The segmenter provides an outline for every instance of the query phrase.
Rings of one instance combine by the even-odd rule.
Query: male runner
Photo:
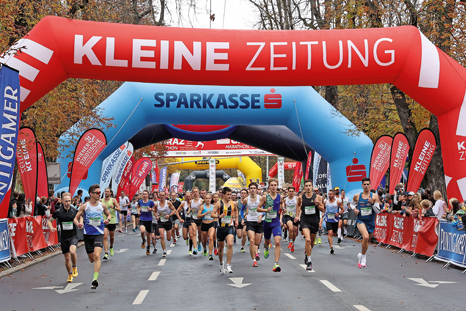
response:
[[[214,231],[214,236],[213,240],[214,246],[214,255],[217,256],[218,256],[217,239],[217,229],[219,224],[218,220],[219,222],[218,218],[214,218],[214,222],[213,222],[215,230]],[[220,199],[220,195],[218,193],[214,193],[212,196],[212,205],[215,206]]]
[[[362,252],[358,254],[358,268],[366,267],[366,253],[375,228],[375,222],[376,216],[380,211],[380,203],[378,195],[370,192],[370,185],[371,187],[370,179],[365,176],[362,180],[363,192],[359,194],[357,206],[354,211],[357,217],[356,225],[363,238],[362,245]]]
[[[123,233],[123,228],[122,224],[124,223],[124,232],[127,233],[127,215],[128,207],[130,207],[130,202],[128,198],[125,194],[124,191],[121,191],[119,199],[119,203],[121,211],[120,214],[120,218],[119,222],[120,228],[119,232]]]
[[[345,196],[345,190],[341,190],[341,201],[343,205],[344,210],[339,220],[338,233],[338,243],[340,243],[343,238],[343,236],[346,236],[347,232],[347,228],[346,228],[348,220],[348,212],[349,198]],[[343,233],[342,230],[342,226],[343,228]]]
[[[228,187],[223,187],[222,192],[223,195],[221,200],[216,203],[210,217],[219,219],[219,226],[217,230],[218,246],[218,253],[220,264],[220,273],[225,274],[225,268],[227,273],[233,273],[231,266],[231,262],[233,251],[234,228],[237,224],[238,214],[237,205],[231,201],[231,189]],[[224,268],[223,258],[225,239],[227,243],[227,263]]]
[[[321,196],[312,192],[312,181],[308,179],[305,181],[304,186],[305,193],[300,197],[298,197],[297,206],[297,216],[295,219],[296,222],[300,221],[300,225],[303,231],[306,240],[305,245],[305,264],[307,265],[306,270],[312,270],[311,254],[317,232],[319,229],[320,215],[320,211],[324,212],[324,209]]]
[[[114,236],[116,228],[117,220],[116,215],[116,211],[120,212],[121,210],[118,203],[115,199],[111,197],[111,189],[106,187],[104,194],[106,195],[102,201],[107,207],[111,215],[111,219],[109,223],[105,226],[104,235],[104,248],[105,254],[103,259],[108,260],[108,236],[110,236],[110,255],[114,257],[114,251],[113,247],[114,241]]]
[[[108,224],[111,219],[111,215],[106,205],[100,202],[101,193],[99,184],[94,184],[89,189],[90,201],[81,205],[73,221],[75,225],[77,225],[79,229],[83,229],[85,246],[86,252],[91,263],[94,263],[94,269],[93,280],[91,285],[91,289],[96,289],[99,284],[98,278],[101,266],[100,256],[102,251],[104,232],[104,227]],[[103,215],[103,214],[107,215],[105,221]]]
[[[237,201],[237,205],[239,210],[239,214],[240,218],[238,220],[238,225],[236,229],[236,234],[239,239],[243,239],[241,241],[242,246],[241,247],[241,253],[245,253],[245,251],[244,247],[246,243],[247,239],[246,229],[244,221],[244,214],[246,207],[247,206],[243,204],[243,200],[248,196],[248,192],[246,189],[242,189],[240,193],[240,200]]]
[[[258,206],[260,202],[260,197],[256,194],[258,187],[257,183],[253,182],[249,184],[249,196],[243,199],[242,204],[246,206],[246,211],[245,215],[247,232],[250,242],[249,248],[251,257],[253,261],[253,268],[258,266],[257,262],[260,258],[258,252],[258,247],[261,241],[263,232],[264,231],[262,219],[262,214],[257,211]]]
[[[205,200],[206,192],[207,194],[206,189],[202,189],[200,192],[200,197],[204,200]]]
[[[323,233],[322,223],[323,219],[322,217],[319,222],[318,234],[317,238],[315,242],[315,244],[322,244],[321,237]],[[314,192],[317,196],[319,193],[319,189],[316,187],[313,188],[313,194]],[[302,228],[300,225],[300,227],[302,233]],[[322,203],[323,201],[323,196],[322,198]],[[320,214],[321,214],[320,210],[319,213]],[[304,236],[303,232],[302,235]]]
[[[53,227],[52,222],[56,220],[61,232],[61,238],[60,245],[65,258],[65,266],[68,272],[68,282],[72,282],[74,277],[78,277],[76,248],[78,243],[77,226],[73,222],[74,219],[77,213],[77,209],[71,207],[71,193],[64,193],[62,197],[63,206],[56,210],[48,221],[47,223],[52,233],[58,229]]]
[[[213,243],[215,227],[214,226],[214,220],[211,216],[213,209],[213,205],[211,204],[212,194],[206,194],[205,198],[205,202],[199,210],[197,216],[202,219],[201,231],[202,233],[202,243],[204,250],[203,254],[207,257],[207,240],[209,237],[209,260],[214,260],[212,253],[214,243]]]
[[[176,214],[176,210],[171,201],[166,200],[166,194],[163,190],[159,192],[159,199],[160,201],[156,203],[157,218],[158,222],[158,227],[163,253],[162,257],[167,257],[165,237],[165,231],[166,235],[167,241],[171,241],[171,237],[172,227],[171,217]]]
[[[281,214],[282,223],[288,227],[290,243],[289,241],[288,249],[292,252],[294,252],[294,245],[297,234],[297,225],[295,226],[294,220],[296,216],[297,199],[295,195],[295,191],[294,187],[288,187],[288,195],[283,201],[283,210]]]
[[[258,206],[257,211],[266,213],[265,217],[264,228],[264,245],[265,249],[264,254],[264,258],[269,258],[269,249],[271,246],[270,240],[273,233],[275,245],[275,262],[272,271],[276,272],[280,272],[281,268],[279,264],[279,260],[281,251],[281,244],[280,246],[282,232],[281,227],[280,219],[278,215],[280,208],[280,204],[281,200],[280,196],[277,192],[278,180],[272,177],[269,181],[269,194],[262,197]]]
[[[328,240],[330,248],[330,254],[334,254],[333,243],[333,237],[336,233],[338,228],[339,218],[340,213],[344,210],[341,201],[336,200],[335,195],[335,190],[328,190],[328,199],[324,201],[325,210],[325,214],[324,218],[326,221],[326,226],[328,233]]]
[[[191,199],[191,192],[187,191],[185,195],[185,199],[180,206],[178,211],[179,215],[183,218],[183,228],[182,230],[183,234],[183,238],[186,242],[186,245],[189,245],[189,253],[191,256],[192,252],[192,241],[188,234],[191,223],[191,217],[188,212],[189,210],[189,203]]]
[[[180,237],[179,230],[182,217],[179,218],[174,216],[172,216],[172,234],[174,238],[174,244],[176,245],[177,240]],[[171,192],[170,197],[170,201],[177,211],[179,214],[179,208],[181,204],[181,201],[177,199],[177,193],[173,192]]]
[[[136,194],[133,198],[133,199],[130,206],[131,210],[131,214],[133,226],[132,232],[136,232],[139,225],[139,215],[137,209],[138,200],[138,196]]]
[[[144,190],[142,194],[142,199],[138,203],[137,209],[140,216],[140,229],[142,241],[141,248],[143,249],[145,248],[146,236],[147,238],[147,244],[146,255],[150,255],[150,246],[152,227],[152,222],[153,218],[152,213],[156,211],[155,204],[153,200],[149,200],[149,191]]]
[[[202,198],[200,198],[199,193],[199,188],[195,186],[192,190],[192,198],[189,205],[190,207],[189,212],[192,218],[190,228],[190,237],[193,242],[194,248],[193,254],[196,255],[198,251],[201,251],[201,243],[198,243],[202,234],[201,233],[201,229],[202,219],[199,219],[197,216],[199,209],[203,202]]]

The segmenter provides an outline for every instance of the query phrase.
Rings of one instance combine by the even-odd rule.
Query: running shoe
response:
[[[224,265],[223,263],[220,263],[220,272],[221,274],[225,274],[225,270]]]
[[[226,268],[226,273],[233,273],[231,266],[232,265],[228,265],[227,263]]]
[[[334,254],[334,250],[332,246],[330,249],[330,254]]]
[[[214,250],[214,255],[217,256],[218,256],[218,250],[216,247]]]
[[[131,230],[134,232],[136,232],[136,229],[134,228]]]
[[[154,246],[153,254],[156,254],[157,252],[157,248],[155,247]]]
[[[97,280],[93,280],[91,284],[91,289],[96,289],[98,287],[99,283],[99,281]]]
[[[209,256],[208,260],[211,261],[215,260],[214,259],[212,255],[209,255]]]
[[[269,256],[269,249],[265,249],[264,252],[264,257],[266,260]]]
[[[206,249],[204,249],[203,254],[204,256],[208,256],[208,253]]]
[[[69,274],[68,277],[67,282],[69,283],[73,282],[73,278],[72,274]]]
[[[146,250],[146,255],[150,255],[150,246],[148,246]]]
[[[337,243],[341,243],[342,240],[339,236]]]
[[[290,249],[291,249],[291,248],[293,244],[292,242],[289,242],[289,244],[287,248]]]
[[[361,270],[362,266],[361,264],[362,258],[362,254],[360,253],[359,252],[357,256],[358,258],[358,266]]]
[[[256,261],[260,261],[260,257],[258,252],[255,256]]]
[[[110,249],[110,256],[114,256],[114,250],[112,246]]]
[[[361,261],[361,265],[362,267],[366,267],[366,256],[362,255]]]
[[[121,233],[123,233],[123,230],[121,229],[117,230]]]
[[[78,276],[78,272],[77,267],[72,267],[72,275],[73,277],[77,277]]]
[[[279,264],[275,264],[272,270],[274,272],[281,272],[281,268]]]
[[[250,241],[248,239],[248,246],[250,246]]]
[[[244,247],[241,247],[241,253],[245,253],[245,251]]]
[[[142,250],[143,249],[145,248],[145,244],[146,240],[144,238],[141,245]]]
[[[202,248],[201,244],[199,244],[197,250],[198,248],[199,253],[202,249]]]
[[[317,244],[322,244],[321,237],[318,237]]]
[[[103,257],[103,259],[108,260],[109,258],[107,253],[105,253]]]
[[[310,261],[308,261],[306,268],[307,271],[312,271],[312,262]]]
[[[173,243],[176,245],[177,240],[175,238]]]
[[[164,249],[162,256],[162,257],[166,257],[167,255],[167,253]]]
[[[196,249],[193,250],[193,255],[197,255],[198,253]]]
[[[291,252],[293,253],[295,250],[294,245],[293,243],[290,249]]]
[[[192,251],[189,251],[189,255],[192,255]]]
[[[253,267],[258,267],[258,264],[256,260],[254,260],[253,263]]]

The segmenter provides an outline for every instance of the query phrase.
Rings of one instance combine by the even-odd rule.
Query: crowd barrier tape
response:
[[[8,220],[9,231],[11,239],[11,252],[14,258],[32,252],[51,246],[58,244],[58,238],[57,231],[52,233],[47,224],[48,219],[46,217],[38,216],[33,217],[29,216],[30,217],[10,218]],[[54,228],[56,228],[56,220],[52,222]]]
[[[429,257],[433,255],[437,245],[438,237],[436,230],[438,219],[434,217],[415,218],[411,216],[404,217],[398,214],[381,213],[377,215],[374,236],[378,242],[396,247],[406,251],[425,255]]]
[[[449,222],[447,221],[441,220],[439,224],[438,233],[439,231],[438,247],[438,251],[435,257],[436,260],[445,261],[443,262],[451,263],[462,268],[466,268],[466,231],[460,231]]]

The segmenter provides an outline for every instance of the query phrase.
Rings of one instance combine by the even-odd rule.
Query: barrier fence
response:
[[[439,224],[438,233],[439,231],[439,237],[437,247],[438,251],[435,257],[436,260],[442,261],[446,262],[445,268],[452,264],[453,264],[463,268],[466,268],[466,231],[458,231],[458,229],[449,222],[441,220]],[[465,269],[462,273],[466,273]]]

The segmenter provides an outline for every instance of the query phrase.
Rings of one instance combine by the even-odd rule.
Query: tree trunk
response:
[[[444,173],[442,153],[440,142],[439,130],[437,117],[432,114],[430,121],[430,128],[436,136],[437,143],[437,147],[434,153],[433,157],[425,175],[425,180],[426,186],[432,190],[440,190],[444,198],[446,198],[446,185],[444,177]]]
[[[411,111],[406,101],[405,94],[399,89],[395,86],[393,84],[390,89],[394,103],[396,107],[404,132],[407,137],[410,147],[411,152],[413,152],[416,141],[418,133],[413,120]]]
[[[325,100],[330,103],[333,107],[337,108],[338,96],[338,87],[336,86],[325,86]]]

